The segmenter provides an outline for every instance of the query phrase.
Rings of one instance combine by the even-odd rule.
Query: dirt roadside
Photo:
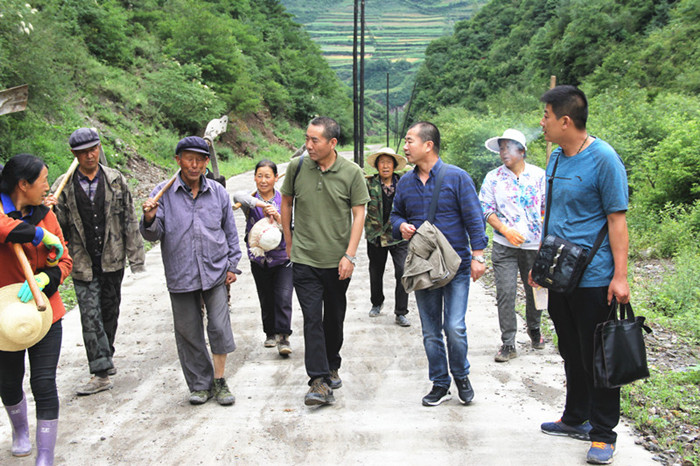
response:
[[[393,323],[392,270],[388,263],[385,307],[380,317],[369,319],[369,283],[365,245],[361,242],[358,265],[349,289],[341,374],[344,386],[336,392],[336,405],[312,410],[302,404],[307,387],[303,359],[302,316],[295,298],[291,357],[283,360],[274,349],[264,348],[257,295],[246,257],[239,267],[245,272],[232,287],[232,324],[238,348],[228,359],[226,377],[237,399],[233,407],[220,407],[213,401],[198,407],[189,405],[173,337],[170,307],[158,246],[147,253],[147,273],[135,275],[128,270],[124,280],[122,309],[115,360],[118,370],[112,390],[88,397],[76,397],[73,391],[89,377],[77,309],[71,310],[63,320],[64,338],[58,376],[61,411],[55,464],[83,465],[132,464],[368,464],[571,465],[584,464],[588,443],[541,434],[540,422],[558,419],[564,402],[563,364],[552,345],[541,351],[531,350],[521,322],[518,338],[519,358],[502,365],[492,360],[500,340],[495,302],[477,282],[471,289],[467,318],[475,402],[465,407],[455,399],[435,408],[422,407],[419,400],[430,388],[415,301],[409,301],[411,328],[400,328]],[[651,454],[636,444],[629,427],[621,423],[615,465],[655,464]],[[6,416],[0,416],[0,464],[31,465],[34,458],[12,459],[9,455],[11,432]],[[232,177],[228,182],[229,192],[254,189],[251,173]],[[243,245],[243,215],[237,214],[238,233]],[[27,385],[32,430],[35,423],[31,393]]]

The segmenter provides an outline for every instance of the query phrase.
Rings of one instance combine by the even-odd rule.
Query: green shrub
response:
[[[630,231],[630,255],[633,259],[644,258],[671,258],[687,245],[694,244],[696,235],[700,230],[700,201],[691,206],[675,205],[669,203],[661,209],[650,208],[633,201],[628,212],[628,224]]]
[[[659,276],[647,275],[632,278],[632,292],[633,302],[639,313],[645,315],[650,323],[672,329],[685,340],[692,344],[696,345],[700,343],[700,248],[692,240],[685,245],[681,246],[670,264],[659,269]]]
[[[168,62],[160,69],[146,75],[146,93],[153,108],[147,111],[153,116],[162,115],[164,125],[174,127],[185,133],[195,133],[199,128],[204,127],[209,120],[220,117],[225,111],[224,104],[213,91],[200,82],[202,72],[196,64],[181,65],[176,62]]]

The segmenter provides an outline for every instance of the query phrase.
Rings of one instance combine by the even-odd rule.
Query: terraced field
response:
[[[414,64],[410,72],[414,72],[423,57],[425,49],[430,41],[443,35],[451,33],[455,22],[470,17],[483,0],[365,0],[365,13],[367,28],[365,39],[365,60],[383,59],[393,62],[404,60]],[[351,80],[352,60],[354,5],[352,0],[322,0],[312,3],[305,0],[282,0],[282,4],[296,17],[297,21],[305,25],[312,38],[320,45],[325,57],[343,80]]]
[[[365,98],[368,121],[365,127],[369,133],[375,132],[375,126],[384,128],[384,109],[386,102],[386,78],[389,74],[389,102],[393,113],[401,111],[410,99],[415,79],[415,74],[424,58],[425,49],[432,40],[452,32],[455,23],[471,16],[487,0],[365,0],[366,33],[365,38]],[[352,86],[352,62],[354,7],[354,0],[280,0],[298,23],[303,24],[314,41],[318,43],[324,56],[338,75],[348,86]]]
[[[447,18],[445,13],[430,15],[410,10],[404,2],[366,2],[365,11],[367,30],[365,41],[365,59],[382,58],[390,61],[405,60],[416,63],[422,60],[424,51],[430,41],[440,36],[451,32],[455,21],[466,18],[472,13],[474,6],[467,2],[449,2],[445,0],[439,3],[454,4],[454,10]],[[351,71],[352,59],[353,19],[354,13],[352,1],[344,1],[312,22],[306,24],[306,28],[312,37],[319,45],[332,67],[336,69],[342,77]],[[295,11],[288,7],[293,14]]]

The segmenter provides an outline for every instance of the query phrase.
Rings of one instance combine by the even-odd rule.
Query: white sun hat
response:
[[[501,139],[511,140],[515,141],[519,143],[527,150],[526,139],[523,133],[515,129],[509,129],[511,128],[505,130],[502,136],[493,137],[489,139],[485,142],[485,147],[495,153],[500,153],[499,143]]]

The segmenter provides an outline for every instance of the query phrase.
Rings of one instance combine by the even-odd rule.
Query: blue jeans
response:
[[[422,290],[414,291],[421,321],[424,346],[428,360],[430,380],[436,385],[449,388],[451,383],[448,367],[448,355],[449,357],[449,370],[455,378],[464,379],[469,373],[470,365],[467,358],[468,345],[465,318],[469,292],[470,268],[459,272],[449,284],[441,288],[433,290]],[[447,340],[447,353],[444,345],[443,330]]]

